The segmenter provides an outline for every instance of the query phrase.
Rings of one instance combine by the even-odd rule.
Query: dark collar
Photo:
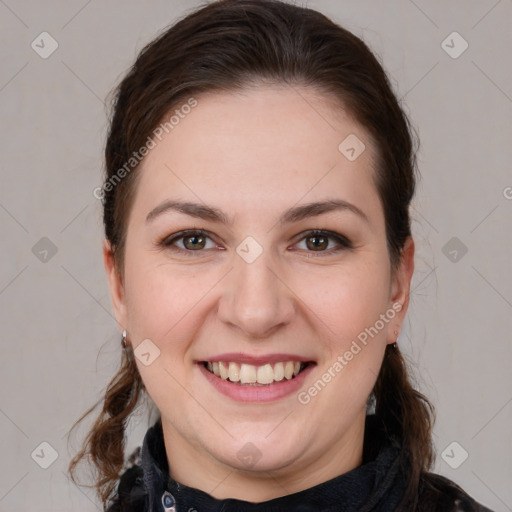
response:
[[[196,511],[201,512],[279,512],[289,511],[316,512],[367,512],[375,510],[394,510],[404,493],[405,479],[400,467],[400,450],[397,442],[386,439],[375,416],[367,416],[364,447],[363,464],[349,472],[305,490],[261,503],[254,503],[233,499],[219,500],[200,490],[179,484],[170,477],[162,430],[161,418],[147,431],[143,444],[141,458],[142,475],[138,478],[141,485],[140,491],[140,500],[144,496],[145,510],[168,512]]]

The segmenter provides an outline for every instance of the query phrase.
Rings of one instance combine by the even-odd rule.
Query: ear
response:
[[[397,312],[394,318],[390,323],[390,327],[388,331],[388,343],[391,344],[395,342],[398,336],[395,332],[400,333],[402,326],[409,304],[410,290],[410,286],[414,268],[414,256],[415,248],[413,239],[410,235],[405,242],[400,260],[399,266],[394,273],[392,277],[391,288],[390,307]]]
[[[104,265],[107,276],[108,283],[115,316],[119,327],[121,331],[125,329],[127,324],[127,312],[125,300],[124,286],[120,275],[116,267],[111,245],[109,241],[105,239],[103,243],[103,255]]]

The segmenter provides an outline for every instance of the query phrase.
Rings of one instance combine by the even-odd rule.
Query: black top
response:
[[[403,499],[407,473],[400,461],[400,444],[384,435],[375,416],[367,416],[362,465],[344,474],[305,490],[261,503],[255,503],[234,499],[219,500],[200,490],[180,484],[170,477],[160,419],[148,430],[143,443],[140,464],[135,464],[123,474],[118,485],[116,500],[106,512],[309,512],[383,512],[394,511]],[[425,473],[421,480],[417,512],[493,512],[476,502],[454,483],[440,475]]]

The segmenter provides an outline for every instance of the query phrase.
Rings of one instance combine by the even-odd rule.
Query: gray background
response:
[[[99,182],[106,126],[104,100],[143,46],[173,20],[199,3],[192,1],[45,1],[0,0],[0,144],[0,223],[2,256],[0,271],[1,358],[0,419],[0,511],[100,511],[92,491],[74,486],[64,474],[69,460],[86,429],[81,427],[68,445],[65,434],[77,417],[100,397],[119,363],[120,346],[101,260],[102,231],[99,201],[92,195]],[[399,341],[419,374],[419,386],[436,405],[438,414],[434,438],[438,454],[435,470],[460,483],[469,493],[497,511],[512,511],[512,399],[511,370],[512,287],[510,222],[512,215],[511,137],[512,133],[512,0],[453,1],[316,1],[307,2],[362,37],[381,58],[422,140],[419,161],[422,178],[412,212],[417,253],[410,312]],[[30,45],[45,30],[58,42],[58,49],[45,60]],[[450,57],[441,43],[455,30],[470,44],[458,58]],[[141,413],[130,425],[129,449],[141,443],[148,419]],[[446,459],[453,465],[466,450],[470,457],[455,470],[440,455],[455,440],[458,444]],[[48,442],[58,453],[58,459],[47,469],[40,468],[51,452],[39,443]],[[462,40],[448,40],[452,53],[461,49]]]

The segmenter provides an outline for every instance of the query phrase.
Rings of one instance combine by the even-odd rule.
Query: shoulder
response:
[[[133,465],[122,474],[118,484],[116,496],[106,512],[139,512],[143,510],[144,498],[144,492],[142,476],[143,471],[140,465]]]
[[[427,472],[422,475],[420,482],[418,512],[442,511],[449,512],[492,512],[491,510],[480,504],[472,498],[460,487],[452,481],[438,474]]]

